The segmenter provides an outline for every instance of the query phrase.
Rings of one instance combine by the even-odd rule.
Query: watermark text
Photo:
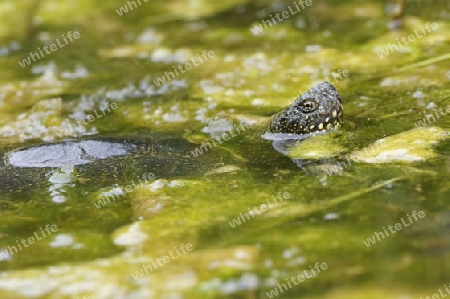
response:
[[[409,226],[413,223],[414,223],[411,218],[412,216],[416,222],[420,219],[425,217],[425,213],[422,211],[416,212],[414,209],[411,216],[408,213],[407,216],[409,223],[405,222],[404,218],[401,218],[401,224],[400,222],[393,225],[389,225],[387,229],[383,226],[383,231],[381,232],[375,232],[373,236],[362,242],[367,246],[368,247],[369,247],[382,239],[386,238],[389,234],[388,230],[393,234],[401,230],[405,227]]]
[[[21,61],[18,62],[22,68],[24,68],[29,65],[33,62],[35,62],[45,56],[45,54],[50,54],[58,49],[63,47],[69,44],[68,38],[71,42],[73,42],[75,38],[76,39],[80,38],[80,34],[77,30],[72,33],[70,30],[67,34],[67,38],[63,33],[62,38],[62,39],[66,43],[61,43],[59,38],[56,39],[56,43],[53,43],[49,46],[45,45],[42,50],[39,46],[37,52],[30,52],[29,56]]]

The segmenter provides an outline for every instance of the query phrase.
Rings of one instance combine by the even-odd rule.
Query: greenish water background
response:
[[[275,11],[283,11],[292,2],[237,0],[215,5],[213,1],[149,1],[121,17],[114,11],[127,3],[120,1],[43,1],[34,10],[32,1],[4,1],[0,5],[1,25],[0,144],[1,150],[59,140],[59,134],[73,120],[99,111],[106,101],[117,103],[117,109],[77,129],[98,136],[185,139],[195,144],[184,152],[192,157],[180,176],[165,167],[133,161],[122,161],[108,168],[80,169],[66,173],[60,169],[42,173],[42,186],[13,192],[0,190],[0,250],[32,235],[47,224],[56,224],[59,231],[0,262],[0,294],[2,298],[82,298],[86,296],[101,298],[268,298],[265,292],[318,262],[326,262],[329,269],[281,294],[276,298],[418,298],[431,295],[450,282],[449,270],[449,141],[435,145],[436,156],[426,162],[378,164],[352,163],[337,175],[306,173],[250,130],[195,158],[189,151],[212,139],[202,131],[208,118],[252,122],[269,116],[292,103],[292,98],[339,70],[348,70],[351,76],[333,82],[344,100],[345,118],[343,146],[346,152],[356,151],[379,139],[411,129],[435,108],[450,106],[450,64],[449,59],[404,71],[394,70],[449,53],[449,4],[442,1],[407,1],[405,28],[394,33],[386,30],[385,1],[313,1],[313,5],[255,36],[250,29]],[[46,43],[76,30],[80,38],[24,68],[17,63]],[[428,23],[437,22],[439,29],[382,59],[375,52]],[[153,81],[174,67],[206,51],[213,50],[216,56],[158,88]],[[367,248],[363,242],[386,226],[395,224],[415,210],[425,212],[426,217]],[[136,280],[132,275],[143,265],[180,247],[181,243],[193,245],[193,250]],[[99,209],[95,207],[101,193],[126,186],[151,171],[158,181],[151,180]],[[290,198],[234,228],[228,222],[276,195],[288,191]],[[447,114],[430,124],[448,130],[450,118]],[[76,66],[88,69],[88,77],[73,78]],[[70,181],[60,187],[50,178],[57,173]],[[55,202],[61,193],[65,202]],[[183,152],[183,145],[174,147]]]

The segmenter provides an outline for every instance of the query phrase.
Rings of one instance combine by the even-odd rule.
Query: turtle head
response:
[[[291,106],[275,115],[271,122],[269,129],[270,133],[306,134],[323,131],[338,127],[342,123],[343,117],[343,113],[342,100],[334,86],[327,82],[323,82],[300,96]]]

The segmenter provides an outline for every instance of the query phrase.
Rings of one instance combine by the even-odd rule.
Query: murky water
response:
[[[122,1],[3,1],[0,5],[2,25],[0,29],[0,145],[2,156],[10,150],[37,144],[79,139],[122,140],[135,144],[139,154],[101,159],[76,166],[71,163],[45,168],[13,168],[8,158],[0,163],[0,298],[370,298],[444,298],[449,288],[449,185],[450,71],[450,5],[444,1],[407,0],[403,30],[388,31],[384,1],[257,1],[235,0],[221,4],[207,0],[134,1],[135,5]],[[299,158],[305,149],[286,149],[261,138],[269,116],[288,106],[300,94],[324,80],[336,86],[344,101],[345,124],[332,137],[333,145],[319,138],[302,143],[309,155],[318,153],[327,157],[316,164]]]

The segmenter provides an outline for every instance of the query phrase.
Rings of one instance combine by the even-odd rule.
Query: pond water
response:
[[[366,298],[370,299],[443,298],[450,293],[450,182],[450,54],[450,4],[445,1],[406,0],[402,29],[389,31],[385,1],[318,1],[229,0],[222,3],[213,0],[111,1],[4,0],[0,4],[2,25],[0,29],[0,152],[4,158],[0,165],[0,298]],[[261,138],[271,116],[288,106],[301,94],[323,81],[330,81],[340,93],[344,107],[344,123],[338,131],[287,145]],[[36,149],[27,157],[7,153],[20,147],[80,139],[103,141],[85,141],[79,150],[83,164],[64,157],[70,154],[50,146],[44,156]],[[28,158],[51,161],[50,167],[15,167]],[[109,148],[111,140],[124,147]]]

